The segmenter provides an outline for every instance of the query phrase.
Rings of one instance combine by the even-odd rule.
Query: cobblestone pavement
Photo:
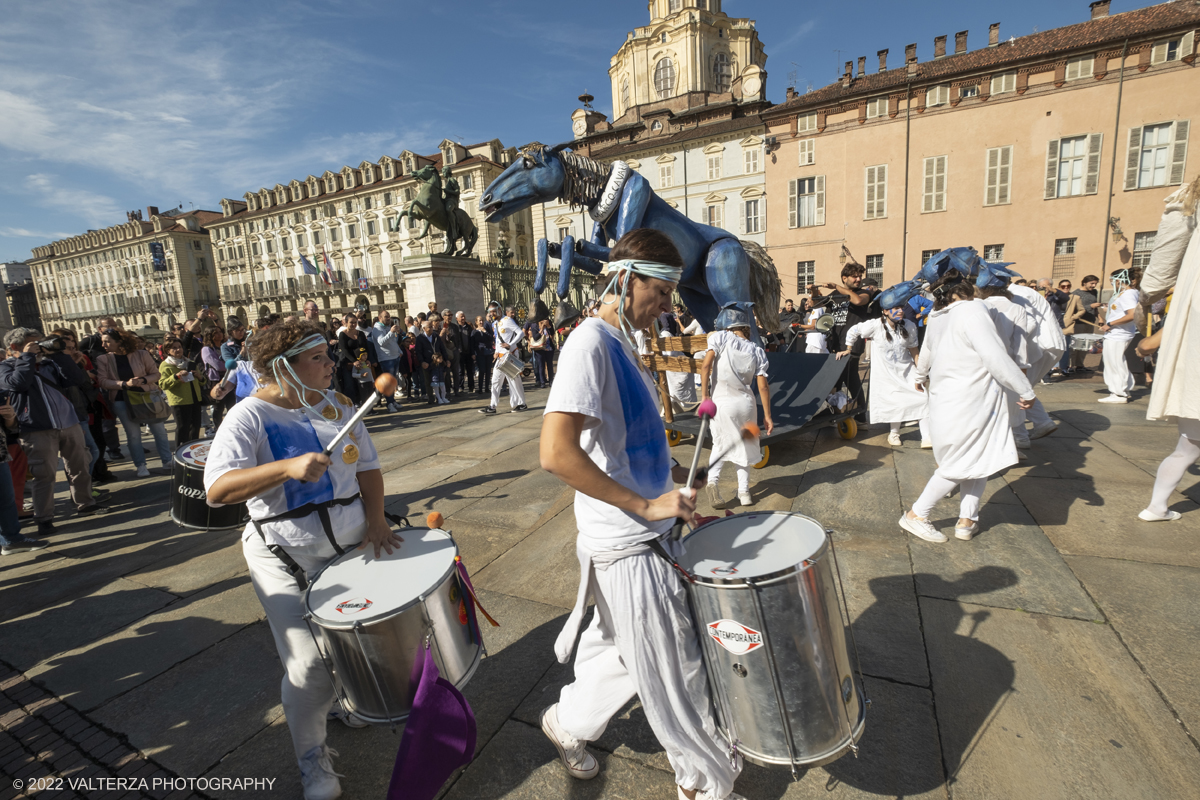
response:
[[[800,775],[747,765],[736,790],[752,800],[886,796],[957,798],[1190,798],[1200,783],[1200,687],[1193,678],[1200,657],[1199,473],[1191,469],[1172,504],[1184,520],[1157,524],[1138,522],[1158,465],[1178,436],[1172,426],[1145,421],[1145,391],[1129,406],[1097,405],[1104,387],[1093,377],[1038,388],[1060,429],[1025,452],[1022,463],[988,482],[980,536],[970,542],[926,543],[900,532],[895,522],[935,468],[931,453],[919,449],[916,428],[905,429],[902,448],[887,447],[885,431],[869,427],[848,443],[826,429],[775,443],[768,464],[753,474],[754,508],[801,512],[832,526],[871,705],[860,754]],[[280,666],[260,607],[248,581],[237,533],[183,530],[167,517],[169,478],[134,482],[132,464],[117,463],[111,514],[89,520],[62,519],[48,551],[0,559],[0,775],[0,798],[135,797],[298,798],[299,778],[279,700]],[[545,392],[529,390],[530,414],[479,415],[474,396],[441,409],[412,406],[368,421],[382,458],[390,510],[418,519],[433,508],[445,515],[485,605],[502,627],[486,630],[488,655],[465,691],[478,722],[477,760],[448,783],[442,795],[453,799],[674,798],[673,775],[636,702],[622,711],[592,748],[603,765],[600,777],[585,783],[566,778],[536,720],[571,674],[553,658],[552,643],[574,599],[577,576],[571,491],[538,467],[537,440]],[[386,728],[350,729],[334,724],[329,734],[347,798],[383,797],[400,737]],[[952,526],[957,504],[946,500],[934,514],[941,527]],[[692,454],[686,442],[673,451],[682,462]]]

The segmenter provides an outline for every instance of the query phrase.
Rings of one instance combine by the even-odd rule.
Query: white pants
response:
[[[1171,495],[1188,469],[1200,459],[1200,420],[1180,418],[1177,421],[1180,434],[1175,450],[1161,462],[1156,474],[1156,478],[1151,501],[1146,509],[1161,517],[1166,516]]]
[[[749,468],[739,465],[735,463],[739,494],[749,492]],[[709,466],[708,477],[708,481],[714,485],[718,483],[721,471],[726,461],[723,459],[715,464]]]
[[[1105,382],[1109,392],[1114,395],[1123,396],[1128,396],[1134,385],[1134,380],[1129,368],[1125,353],[1130,341],[1129,339],[1116,339],[1105,337],[1102,355],[1103,374]]]
[[[304,611],[301,591],[281,560],[270,552],[260,536],[256,533],[243,541],[243,549],[253,587],[265,611],[285,673],[281,685],[281,699],[298,760],[314,748],[325,744],[327,715],[335,698],[335,691],[308,627],[303,618]],[[302,547],[288,546],[286,552],[311,576],[338,554],[327,540],[317,544]],[[365,531],[364,525],[355,535],[348,535],[345,541],[360,541]],[[341,544],[346,550],[355,545]]]
[[[728,797],[741,767],[731,767],[727,744],[717,731],[710,710],[707,678],[682,582],[662,557],[646,552],[594,569],[595,617],[580,638],[574,667],[575,681],[562,689],[557,712],[559,723],[568,734],[582,741],[594,741],[604,732],[611,717],[636,695],[640,700],[651,728],[665,751],[681,788],[706,792],[715,799]]]
[[[928,416],[918,421],[918,425],[922,441],[931,441],[931,432],[930,432]],[[891,433],[899,433],[904,421],[895,421],[889,423]]]
[[[500,370],[498,360],[493,368],[491,387],[491,405],[494,409],[499,405],[500,393],[504,381],[508,382],[510,401],[510,405],[513,409],[520,405],[525,405],[525,400],[522,381],[519,377],[515,379],[507,376],[504,372]]]
[[[1042,357],[1030,366],[1026,373],[1031,386],[1036,388],[1040,382],[1060,361],[1063,351],[1058,350],[1043,351]],[[1032,422],[1037,427],[1053,423],[1040,400],[1035,398],[1033,407],[1027,410],[1017,409],[1017,422],[1013,425],[1014,433],[1019,429],[1023,432],[1026,421]]]
[[[987,478],[980,478],[957,482],[935,475],[930,478],[922,494],[912,508],[913,514],[928,520],[937,501],[947,496],[957,485],[960,490],[960,518],[978,521],[981,497],[986,486]]]

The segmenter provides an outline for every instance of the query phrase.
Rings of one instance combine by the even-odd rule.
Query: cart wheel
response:
[[[676,430],[667,430],[667,436],[669,447],[677,446],[682,440],[683,436],[681,432]]]
[[[837,423],[837,428],[839,436],[846,440],[850,440],[854,439],[857,433],[857,422],[852,418],[847,418]]]
[[[770,455],[769,446],[763,446],[762,451],[763,456],[761,461],[754,465],[754,469],[763,469],[768,463]]]

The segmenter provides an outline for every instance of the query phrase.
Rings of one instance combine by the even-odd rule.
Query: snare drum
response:
[[[784,512],[733,515],[702,525],[684,540],[686,554],[679,563],[696,577],[688,588],[693,616],[698,630],[720,728],[731,744],[750,762],[764,766],[811,767],[831,762],[855,747],[864,729],[866,704],[860,674],[855,674],[847,648],[847,616],[844,620],[832,547],[824,527],[810,517]]]
[[[244,527],[249,520],[249,514],[245,503],[241,503],[212,507],[207,504],[207,496],[204,483],[204,471],[211,440],[197,440],[184,445],[177,450],[173,459],[172,486],[170,505],[170,514],[173,521],[182,527],[205,530],[224,530]]]
[[[1090,352],[1094,348],[1098,346],[1105,338],[1103,334],[1071,334],[1070,349]]]
[[[522,373],[526,366],[514,353],[510,352],[501,358],[497,364],[497,369],[508,377],[516,380],[520,380]]]
[[[463,592],[456,567],[457,546],[449,534],[439,529],[404,528],[401,548],[377,558],[366,550],[352,549],[325,566],[311,582],[303,597],[307,621],[332,677],[343,708],[369,723],[396,725],[408,718],[417,686],[411,682],[414,662],[424,656],[427,637],[440,675],[461,690],[475,672],[483,651],[479,629],[468,606],[471,598]]]

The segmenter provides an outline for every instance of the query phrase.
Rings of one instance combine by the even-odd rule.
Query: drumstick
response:
[[[336,446],[340,443],[371,409],[380,397],[392,397],[397,389],[397,379],[389,373],[382,373],[374,382],[375,390],[372,395],[358,410],[327,446],[322,453],[329,457]]]
[[[699,465],[699,461],[705,435],[711,418],[715,416],[717,409],[715,404],[710,397],[704,400],[699,406],[696,413],[701,419],[700,429],[696,441],[695,449],[686,484],[680,491],[686,495],[686,491],[693,486]],[[672,540],[678,541],[681,537],[684,521],[681,517],[676,519],[671,531]]]

